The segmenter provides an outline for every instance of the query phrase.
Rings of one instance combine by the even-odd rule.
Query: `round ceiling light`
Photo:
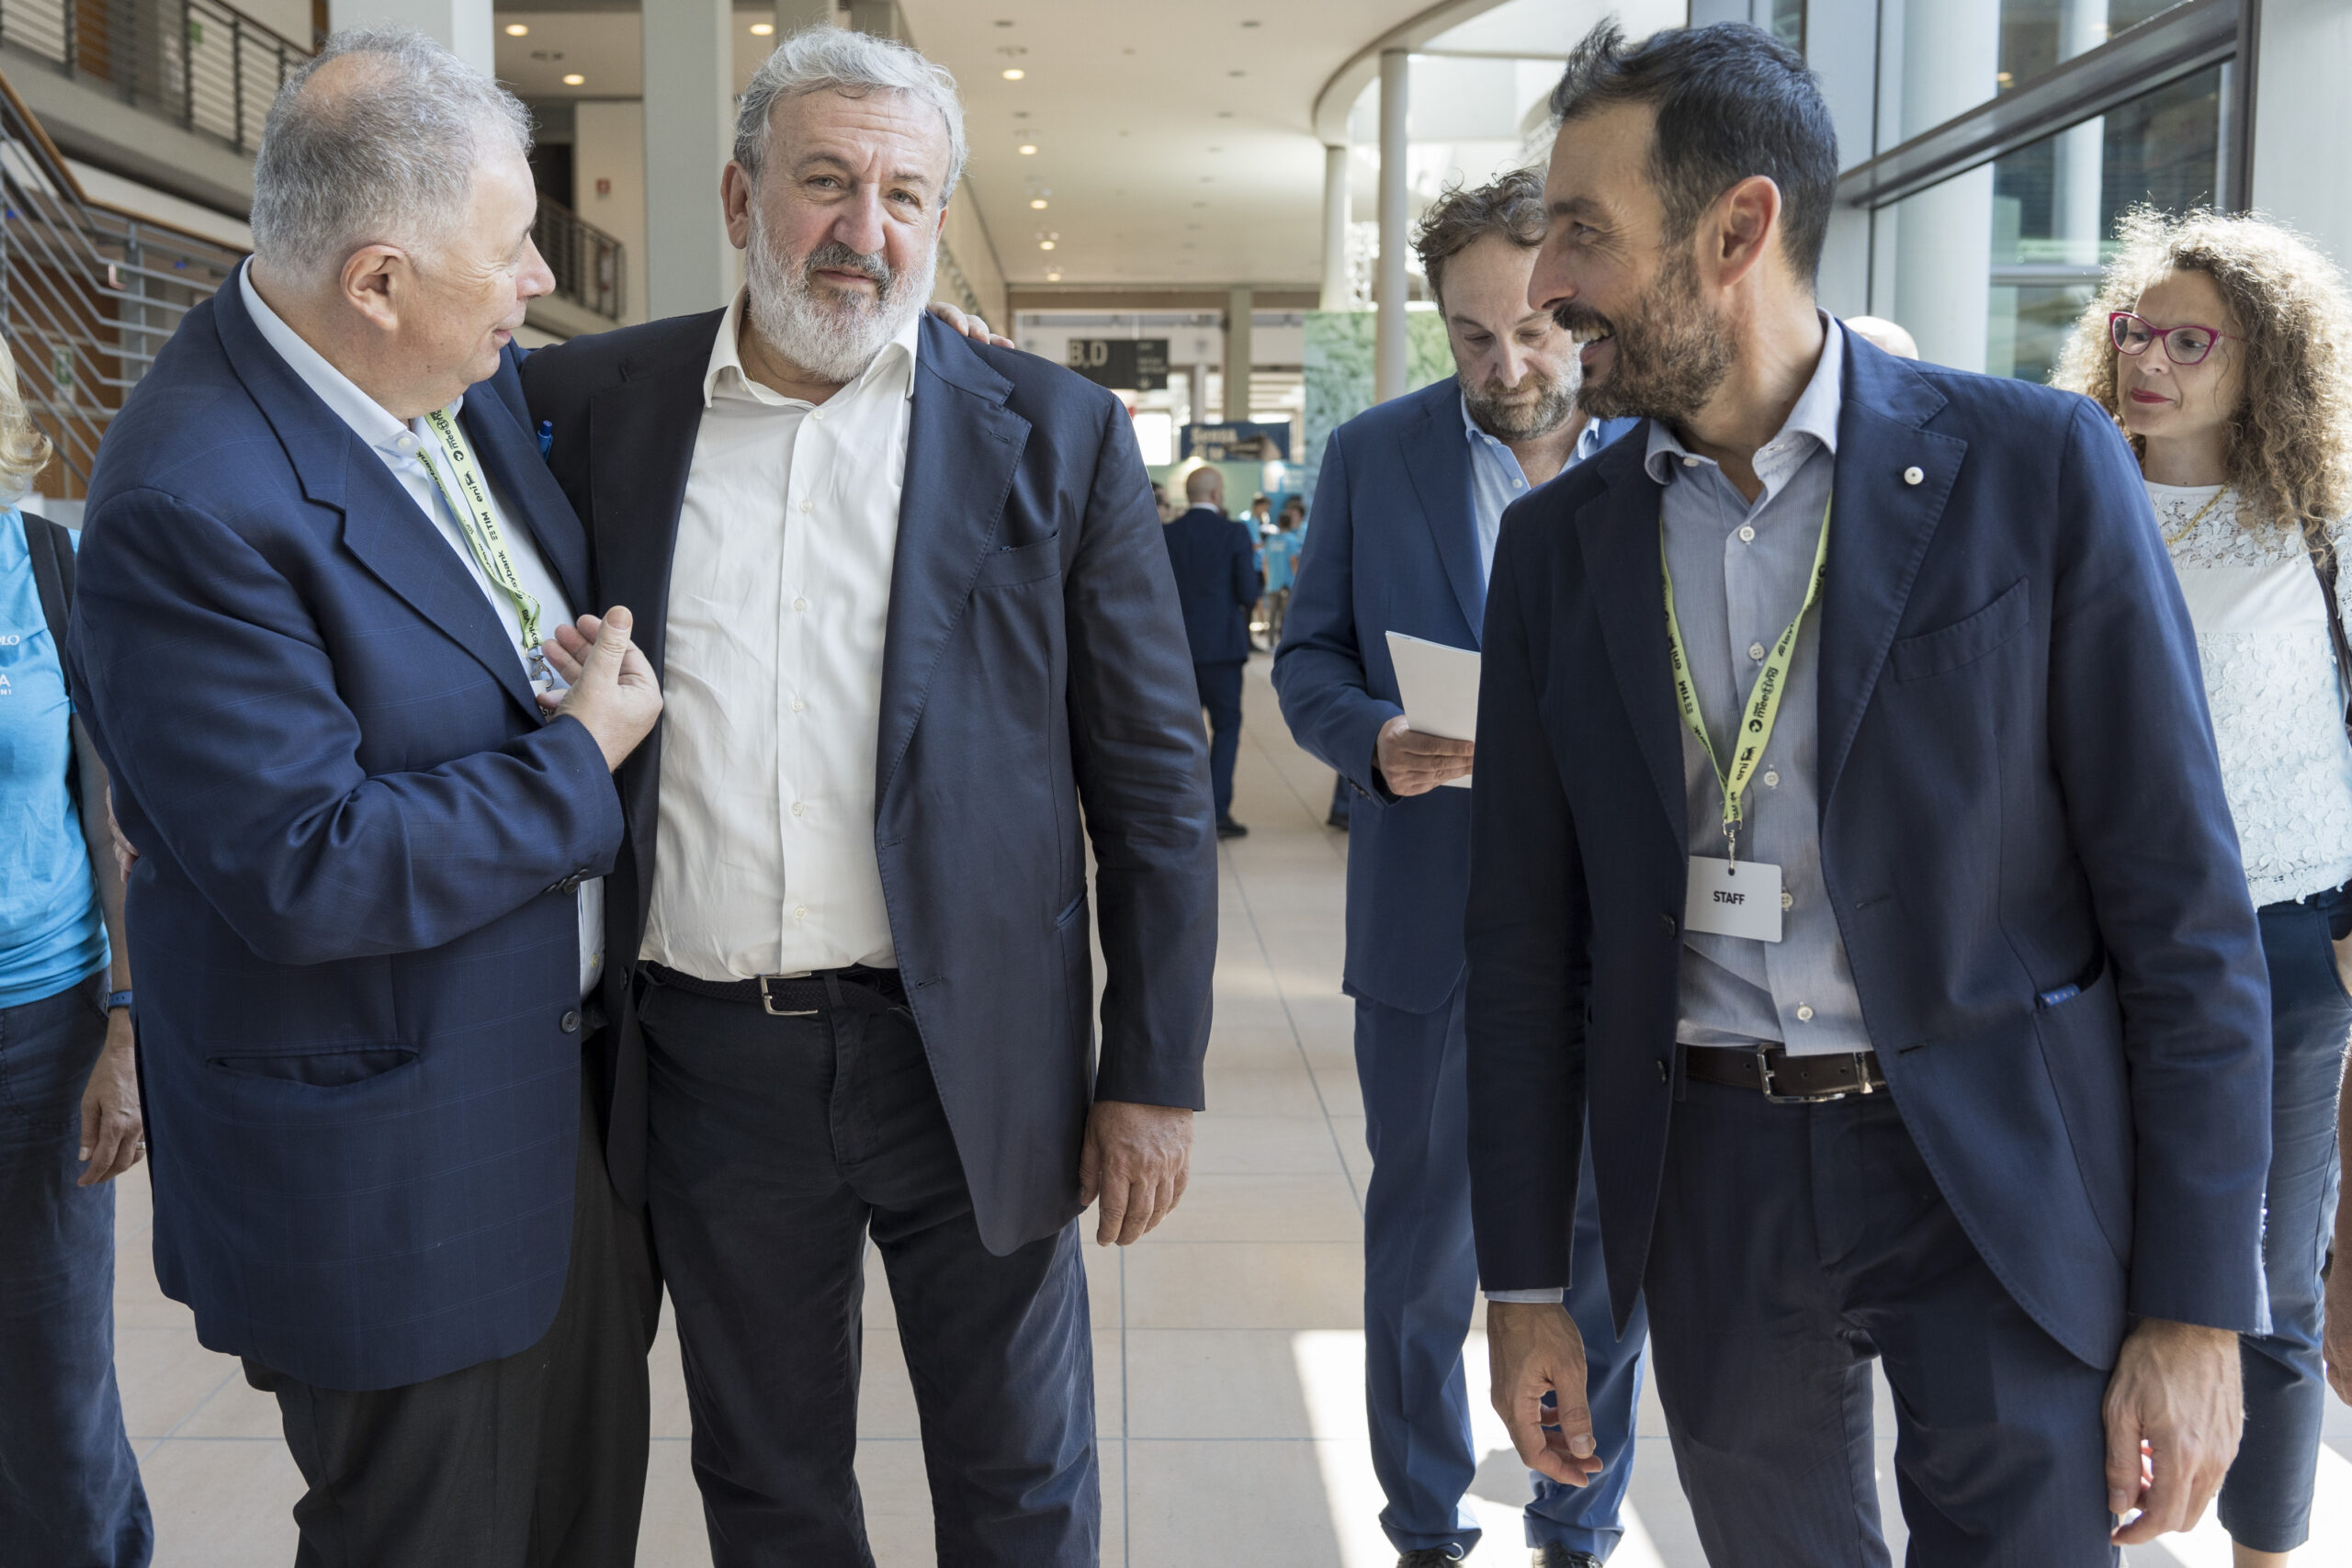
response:
[[[772,36],[775,29],[775,24],[768,22],[758,22],[750,25],[748,31],[753,36],[763,38]]]
[[[1049,203],[1046,198],[1038,197],[1030,199],[1029,206],[1034,210],[1043,210],[1047,209]]]
[[[1050,240],[1039,241],[1039,248],[1043,251],[1053,251],[1057,246],[1057,242]]]
[[[1034,155],[1038,152],[1038,148],[1034,144],[1023,144],[1018,149],[1020,155]]]
[[[1017,66],[1004,69],[1001,73],[1002,79],[1009,81],[1019,81],[1024,79],[1025,72]]]
[[[513,23],[506,26],[503,30],[508,37],[521,38],[527,36],[529,32],[529,28],[526,25],[519,23]]]
[[[577,73],[564,74],[561,79],[562,84],[568,86],[580,86],[585,85],[585,76]]]

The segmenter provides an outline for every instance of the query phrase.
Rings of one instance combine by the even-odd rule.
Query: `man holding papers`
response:
[[[1356,1053],[1374,1170],[1365,1207],[1367,1394],[1374,1461],[1387,1502],[1381,1522],[1409,1568],[1459,1560],[1480,1538],[1462,1501],[1475,1471],[1461,1357],[1477,1288],[1471,1237],[1463,996],[1472,789],[1438,787],[1471,774],[1474,743],[1418,730],[1408,718],[1468,737],[1448,697],[1479,645],[1488,569],[1504,507],[1630,428],[1631,423],[1591,424],[1573,408],[1577,378],[1572,345],[1546,314],[1529,310],[1526,288],[1544,222],[1540,177],[1518,173],[1483,189],[1453,193],[1430,211],[1418,243],[1445,316],[1459,376],[1376,408],[1335,431],[1322,458],[1310,532],[1272,674],[1284,716],[1299,743],[1335,769],[1354,793],[1348,883],[1346,991],[1357,1000]],[[1581,1490],[1541,1480],[1526,1522],[1539,1564],[1596,1563],[1612,1549],[1631,1453],[1641,1328],[1613,1337],[1595,1218],[1579,1227],[1575,1308],[1591,1350],[1592,1410],[1602,1432],[1599,1482]]]

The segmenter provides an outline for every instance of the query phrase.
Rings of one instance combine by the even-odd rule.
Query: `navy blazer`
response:
[[[1263,591],[1256,561],[1256,542],[1250,525],[1228,518],[1212,507],[1194,507],[1165,525],[1162,535],[1175,580],[1191,659],[1195,663],[1246,661],[1250,655],[1250,617]]]
[[[91,478],[70,668],[127,837],[142,851],[129,884],[129,921],[137,937],[140,1048],[154,1176],[154,1262],[164,1292],[192,1306],[201,1343],[321,1386],[368,1390],[412,1383],[528,1348],[553,1321],[567,1269],[581,1094],[577,878],[608,871],[622,836],[619,803],[596,743],[576,720],[541,721],[507,630],[443,536],[371,451],[265,343],[232,282],[189,313],[108,430]],[[512,355],[465,399],[462,422],[485,468],[575,603],[588,602],[586,541],[529,435]]]
[[[999,1254],[1058,1230],[1079,1212],[1077,1169],[1087,1111],[1095,1099],[1200,1108],[1216,944],[1216,843],[1198,703],[1151,495],[1129,420],[1116,399],[1046,359],[974,344],[927,317],[922,323],[882,674],[874,834],[897,959],[968,1181],[982,1240]],[[614,331],[533,354],[522,372],[533,415],[552,425],[551,468],[591,530],[600,604],[628,604],[647,658],[663,667],[672,553],[704,404],[702,387],[721,311]],[[634,1006],[636,967],[654,881],[662,728],[620,770],[628,840],[607,896],[613,1100],[608,1159],[623,1196],[641,1201],[646,1143],[645,1049]],[[1095,857],[1095,905],[1108,975],[1097,1064],[1088,913],[1088,840]]]
[[[2269,1124],[2267,975],[2216,758],[2189,620],[2132,457],[2107,414],[2072,393],[1894,359],[1849,333],[1820,643],[1821,830],[1825,877],[1871,1039],[1906,1126],[1968,1235],[2018,1303],[2086,1364],[2108,1367],[2133,1314],[2259,1332],[2267,1321],[2259,1254]],[[1627,440],[1507,513],[1487,620],[1468,941],[1474,1207],[1482,1282],[1491,1291],[1566,1280],[1587,1104],[1611,1280],[1621,1325],[1645,1276],[1673,1098],[1687,835],[1683,760],[1659,591],[1660,489],[1644,473],[1642,443]],[[2095,973],[2082,993],[2051,1007],[2038,998]]]
[[[1347,780],[1356,793],[1349,832],[1344,983],[1349,993],[1416,1013],[1445,1006],[1464,971],[1462,917],[1470,880],[1471,792],[1449,787],[1402,799],[1387,791],[1374,775],[1374,742],[1382,726],[1403,712],[1385,637],[1390,630],[1457,648],[1476,649],[1488,591],[1476,534],[1471,461],[1457,379],[1448,378],[1371,409],[1336,429],[1328,440],[1317,481],[1313,514],[1272,674],[1283,715],[1297,742]],[[1640,422],[1604,422],[1600,436],[1611,442]]]

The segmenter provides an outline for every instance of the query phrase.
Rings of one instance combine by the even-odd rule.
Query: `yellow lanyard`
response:
[[[458,524],[473,558],[488,579],[512,604],[518,617],[522,649],[537,669],[542,660],[539,603],[525,590],[489,501],[487,485],[457,423],[443,410],[424,416],[437,438],[466,503],[461,507],[444,483],[436,466],[429,461],[424,465],[439,495]]]
[[[1817,547],[1804,600],[1759,669],[1740,719],[1740,743],[1728,771],[1719,761],[1699,705],[1677,614],[1670,568],[1667,559],[1664,525],[1661,519],[1661,558],[1667,626],[1675,693],[1685,723],[1700,742],[1717,778],[1724,800],[1723,827],[1728,845],[1727,857],[1736,862],[1737,832],[1742,822],[1744,795],[1771,737],[1786,683],[1786,675],[1804,620],[1818,596],[1826,567],[1830,509],[1826,502]]]

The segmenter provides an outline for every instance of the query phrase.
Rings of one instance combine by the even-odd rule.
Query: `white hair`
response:
[[[531,144],[530,118],[519,99],[422,33],[393,27],[341,31],[282,86],[269,111],[255,164],[251,223],[256,254],[267,266],[302,272],[337,265],[360,245],[432,243],[463,220],[477,165],[503,147],[526,155]],[[311,85],[318,72],[339,61],[350,61],[330,89]]]
[[[934,109],[942,117],[949,141],[949,164],[940,196],[943,205],[955,189],[966,162],[967,149],[961,104],[952,73],[906,44],[872,35],[821,24],[798,30],[786,39],[761,65],[740,100],[732,157],[756,183],[761,175],[773,108],[778,99],[830,90],[857,98],[875,92],[899,92]]]

